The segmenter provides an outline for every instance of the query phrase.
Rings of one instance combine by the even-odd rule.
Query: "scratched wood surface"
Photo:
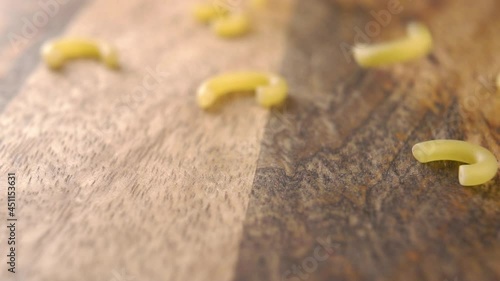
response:
[[[6,272],[6,231],[0,231],[0,280],[45,281],[282,280],[451,280],[455,281],[500,280],[500,178],[471,189],[458,185],[457,163],[445,162],[420,165],[411,156],[411,146],[417,142],[437,138],[463,139],[482,145],[500,156],[500,95],[493,82],[500,70],[499,1],[401,1],[384,26],[363,38],[357,34],[375,20],[373,14],[390,8],[396,1],[342,0],[303,1],[275,0],[267,12],[256,13],[257,25],[249,36],[235,41],[219,40],[206,27],[195,24],[188,14],[195,1],[62,1],[48,21],[29,36],[23,35],[23,17],[29,20],[42,9],[37,2],[2,2],[1,40],[0,153],[0,221],[6,218],[5,177],[8,172],[16,172],[18,179],[18,259],[16,276]],[[230,97],[209,113],[198,110],[193,94],[200,81],[218,72],[255,68],[281,73],[289,80],[291,97],[283,108],[268,111],[259,107],[251,97]],[[414,19],[428,24],[436,40],[433,53],[421,60],[379,69],[361,70],[342,49],[360,38],[374,43],[404,35],[404,25]],[[39,62],[38,49],[46,39],[65,35],[88,36],[110,41],[119,48],[124,67],[115,73],[92,61],[74,61],[57,74],[48,70]],[[12,32],[27,39],[12,44]]]

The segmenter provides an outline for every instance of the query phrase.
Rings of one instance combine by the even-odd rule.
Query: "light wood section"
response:
[[[85,36],[102,39],[118,46],[124,67],[115,73],[95,61],[75,61],[66,65],[60,73],[50,71],[40,64],[0,117],[2,132],[0,175],[15,171],[18,177],[19,225],[18,229],[19,259],[17,280],[55,281],[166,280],[230,280],[235,267],[244,219],[264,127],[267,121],[268,111],[260,107],[251,96],[230,98],[210,112],[200,111],[195,102],[196,88],[202,80],[220,72],[249,69],[279,71],[285,45],[286,27],[292,8],[292,1],[278,1],[273,4],[274,15],[262,14],[253,34],[231,42],[218,38],[207,27],[198,25],[191,17],[190,8],[197,1],[95,1],[87,5],[62,36]],[[0,280],[14,280],[3,269],[0,273]],[[0,241],[5,241],[6,231],[1,231]],[[0,206],[5,206],[5,197],[1,196]]]

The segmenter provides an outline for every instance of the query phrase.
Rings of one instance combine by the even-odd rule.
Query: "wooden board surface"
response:
[[[66,1],[42,27],[20,45],[12,46],[8,34],[22,34],[23,18],[30,19],[42,9],[38,4],[2,4],[4,18],[0,30],[6,37],[0,40],[1,73],[0,196],[0,219],[6,219],[6,174],[14,171],[18,177],[17,274],[6,272],[7,231],[0,232],[0,280],[50,281],[271,280],[500,280],[500,178],[471,189],[458,185],[457,163],[443,162],[421,165],[412,158],[411,146],[420,141],[439,138],[461,139],[481,144],[500,156],[500,98],[493,79],[500,72],[499,5],[495,0],[462,1],[401,1],[402,12],[392,14],[388,24],[367,39],[375,43],[403,35],[405,24],[414,19],[428,24],[436,41],[432,54],[418,61],[378,69],[362,70],[342,52],[342,46],[354,43],[358,28],[363,29],[374,20],[372,13],[388,8],[388,1],[273,1],[268,12],[256,15],[257,25],[249,36],[233,41],[221,40],[191,19],[188,9],[198,1]],[[251,97],[230,97],[208,113],[198,109],[193,95],[200,81],[217,73],[244,69],[259,69],[282,73],[290,83],[291,97],[283,109],[262,110]],[[38,59],[39,44],[54,36],[90,36],[112,42],[119,48],[124,67],[116,73],[93,61],[74,61],[58,73],[50,72]]]

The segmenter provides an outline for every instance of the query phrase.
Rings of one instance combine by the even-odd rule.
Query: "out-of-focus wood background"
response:
[[[500,71],[499,2],[492,0],[464,1],[272,1],[267,9],[254,13],[255,28],[250,35],[236,40],[223,40],[192,20],[190,9],[197,1],[5,1],[1,3],[0,40],[0,161],[0,220],[6,219],[6,174],[15,171],[17,178],[18,225],[17,229],[18,259],[16,276],[6,271],[7,230],[0,231],[0,280],[44,281],[277,280],[451,280],[455,281],[500,280],[500,177],[474,189],[459,186],[457,176],[458,163],[444,162],[421,165],[412,158],[411,148],[416,142],[439,138],[463,139],[482,145],[500,157],[500,95],[493,80]],[[202,80],[220,72],[249,69],[272,71],[286,76],[291,88],[290,99],[282,109],[264,110],[249,96],[228,98],[212,111],[199,111],[194,99],[196,88]],[[378,69],[360,69],[341,48],[353,44],[359,31],[375,26],[368,38],[372,43],[404,36],[405,25],[414,19],[426,23],[433,33],[436,48],[425,59]],[[111,42],[119,49],[123,64],[121,71],[110,71],[96,61],[73,61],[60,72],[49,71],[40,61],[38,51],[43,42],[57,36],[85,36]],[[385,26],[375,25],[374,16],[395,3],[403,10],[390,15]],[[226,2],[237,10],[244,2]]]

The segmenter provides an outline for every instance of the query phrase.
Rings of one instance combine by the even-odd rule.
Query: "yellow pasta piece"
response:
[[[94,41],[86,39],[69,38],[67,39],[62,39],[56,40],[46,43],[42,46],[41,53],[43,59],[48,66],[53,69],[58,69],[62,67],[67,60],[79,58],[92,58],[100,60],[110,68],[118,68],[119,64],[117,51],[109,45],[105,44],[101,44]]]
[[[424,163],[442,160],[449,160],[467,163],[470,165],[461,165],[459,168],[459,181],[462,186],[471,186],[484,184],[493,178],[497,174],[498,166],[497,160],[493,154],[483,147],[462,141],[454,140],[434,140],[420,143],[413,146],[412,151],[413,155],[419,162]]]
[[[201,23],[211,24],[214,31],[218,36],[228,38],[240,36],[245,34],[249,31],[251,26],[250,21],[250,17],[244,13],[231,13],[224,7],[214,4],[200,4],[194,7],[193,13],[194,17]]]
[[[496,82],[497,90],[500,90],[500,75],[499,73],[496,79]]]
[[[374,67],[417,59],[426,55],[431,51],[433,43],[432,42],[432,35],[426,26],[420,23],[410,23],[407,28],[407,37],[390,42],[369,45],[361,44],[354,46],[353,51],[354,57],[358,64],[364,67]]]
[[[226,37],[227,38],[240,36],[246,33],[250,30],[250,21],[248,16],[244,14],[231,14],[227,16],[217,19],[213,24],[213,28],[216,34],[222,37]]]
[[[287,96],[288,92],[288,87],[286,81],[278,75],[258,72],[239,72],[235,73],[232,73],[220,75],[207,80],[198,88],[197,95],[197,100],[200,107],[205,109],[211,106],[216,102],[218,98],[227,94],[235,92],[256,91],[256,98],[258,103],[265,107],[270,107],[283,103]]]
[[[194,7],[193,12],[194,17],[200,22],[203,23],[209,23],[218,18],[227,15],[229,11],[225,8],[221,6],[218,6],[214,4],[199,4]]]

